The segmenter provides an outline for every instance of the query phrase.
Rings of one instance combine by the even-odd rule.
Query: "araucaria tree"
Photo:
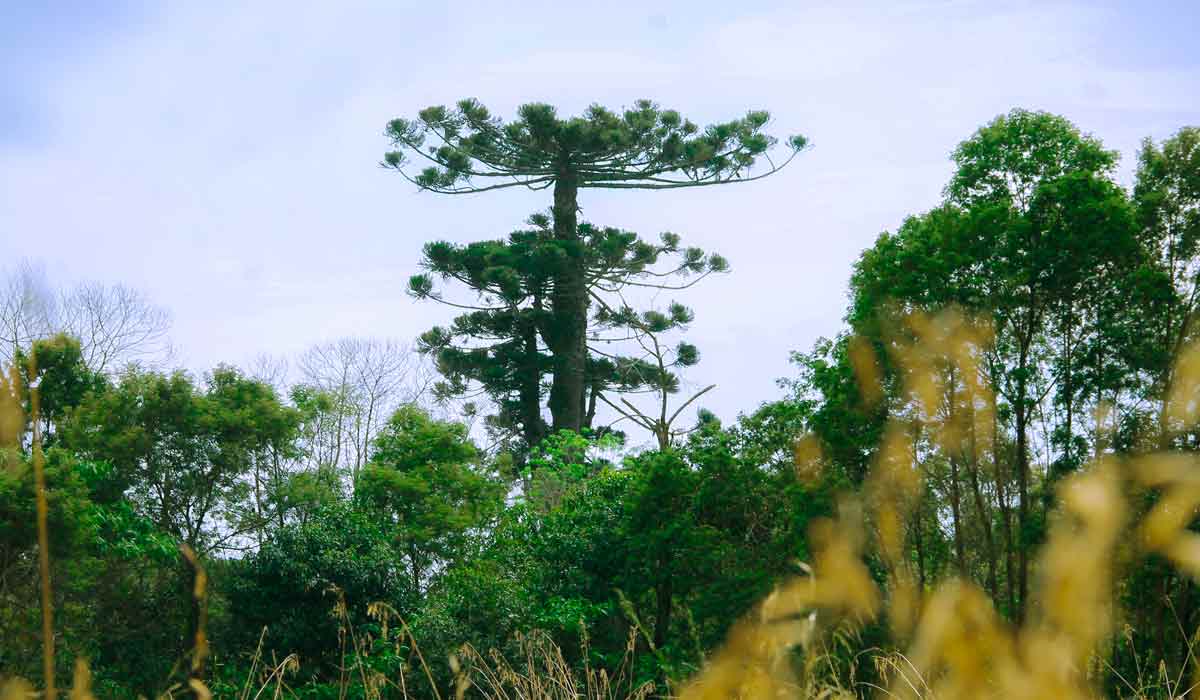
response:
[[[490,425],[502,435],[519,435],[529,449],[549,433],[541,411],[546,381],[553,373],[553,358],[544,339],[553,336],[560,321],[547,304],[556,270],[568,260],[547,216],[534,214],[527,229],[512,232],[507,239],[458,245],[440,241],[425,245],[423,263],[428,271],[410,278],[409,292],[418,299],[432,299],[466,311],[446,327],[438,326],[421,336],[419,349],[434,356],[445,380],[436,387],[442,395],[486,394],[499,408]],[[613,404],[605,395],[638,392],[674,393],[679,379],[669,370],[691,365],[699,358],[694,346],[669,350],[660,344],[661,333],[683,326],[692,319],[690,310],[673,303],[670,316],[650,310],[640,315],[631,308],[626,293],[648,288],[657,291],[686,289],[711,274],[728,270],[726,259],[694,247],[683,248],[677,235],[665,232],[657,242],[645,241],[633,232],[581,223],[579,227],[586,290],[597,311],[589,319],[582,428],[592,428],[598,402]],[[434,277],[463,284],[476,294],[475,301],[451,302],[435,285]],[[651,347],[671,354],[671,358],[652,358]],[[670,432],[648,428],[661,439]],[[628,346],[636,355],[622,354]]]
[[[578,194],[581,189],[664,189],[717,185],[763,178],[783,168],[807,143],[801,135],[788,138],[788,156],[778,163],[768,155],[777,140],[762,132],[770,117],[766,111],[749,111],[743,118],[702,128],[673,111],[644,100],[620,114],[594,104],[580,117],[560,118],[552,106],[533,102],[519,107],[517,120],[505,124],[474,99],[466,99],[451,110],[441,105],[422,110],[416,119],[394,119],[385,130],[396,149],[384,156],[384,165],[397,170],[421,189],[448,194],[465,194],[520,186],[553,191],[552,230],[564,253],[563,264],[556,266],[550,287],[549,307],[556,320],[545,339],[551,355],[553,376],[549,399],[553,428],[579,430],[586,422],[588,296],[585,245],[579,234]],[[752,170],[761,157],[769,163],[767,169]]]

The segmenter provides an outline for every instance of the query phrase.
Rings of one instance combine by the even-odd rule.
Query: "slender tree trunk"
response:
[[[1014,541],[1010,509],[1008,503],[1005,472],[1002,466],[997,414],[993,410],[992,431],[992,454],[998,504],[1001,512],[1001,519],[1005,544],[1005,569],[1008,610],[1010,614],[1015,614],[1015,581],[1013,557]]]
[[[525,365],[521,370],[522,374],[519,395],[523,436],[529,448],[537,445],[544,436],[541,408],[541,373],[536,324],[532,320],[522,327],[522,337]],[[535,313],[541,314],[541,298],[535,298],[534,305]]]
[[[954,445],[949,458],[950,470],[950,499],[954,544],[955,548],[956,564],[960,577],[966,578],[967,571],[964,539],[962,529],[960,480],[959,476],[961,457],[961,445]],[[948,422],[953,425],[956,414],[956,384],[954,372],[952,370],[949,377],[949,398],[947,412]]]
[[[950,500],[954,543],[955,549],[956,565],[959,575],[965,578],[967,574],[967,570],[965,554],[965,546],[962,529],[961,516],[961,497],[959,481],[959,466],[960,458],[956,455],[952,455],[949,461],[951,469],[950,480]]]
[[[667,642],[673,609],[672,596],[673,598],[672,581],[671,576],[664,576],[656,586],[656,614],[654,634],[654,644],[657,649],[661,649]],[[660,572],[666,571],[668,567],[663,567]]]
[[[205,663],[207,652],[206,624],[207,620],[207,599],[205,575],[193,548],[184,545],[180,548],[184,552],[182,581],[187,602],[187,621],[186,636],[183,642],[185,653],[183,657],[188,660],[187,678],[203,683],[205,676]],[[193,691],[193,697],[201,698],[200,693]]]
[[[1098,459],[1105,448],[1104,441],[1104,427],[1100,420],[1095,420],[1094,432],[1093,459]],[[1102,374],[1104,365],[1104,350],[1103,343],[1098,343],[1099,347],[1097,353],[1096,365],[1097,375]],[[1103,402],[1103,387],[1097,388],[1097,406]],[[1110,414],[1116,410],[1115,400],[1110,410]],[[1097,415],[1099,418],[1100,413],[1097,409]]]
[[[1072,345],[1074,326],[1073,319],[1069,318],[1064,340],[1066,355],[1066,365],[1064,378],[1066,399],[1066,440],[1063,451],[1064,464],[1073,467],[1072,445],[1073,441],[1073,415],[1074,393],[1072,355],[1073,350]]]
[[[361,443],[356,450],[355,465],[353,478],[356,482],[361,471],[365,466],[367,462],[370,449],[371,439],[371,430],[374,418],[376,405],[378,399],[373,388],[368,394],[368,402]]]
[[[974,417],[974,410],[972,408],[969,437],[969,461],[968,468],[974,501],[983,535],[988,566],[988,591],[993,600],[998,596],[997,553],[990,517],[981,488],[979,476],[980,463],[976,435],[976,427]]]
[[[1022,342],[1018,367],[1016,404],[1014,411],[1016,434],[1016,460],[1018,492],[1018,583],[1017,620],[1023,620],[1025,616],[1028,586],[1028,540],[1029,515],[1028,492],[1030,467],[1028,457],[1027,434],[1028,430],[1027,381],[1029,342]]]
[[[923,538],[922,521],[922,504],[924,500],[919,498],[916,502],[913,512],[913,520],[914,542],[918,574],[918,590],[923,592],[925,588],[927,576],[925,564],[924,542]]]
[[[421,591],[421,569],[419,561],[419,556],[415,545],[409,544],[408,548],[411,565],[411,577],[415,592],[419,595]]]
[[[590,385],[589,398],[584,423],[584,427],[588,428],[592,427],[597,408],[597,402],[598,396],[601,390],[599,383],[594,382]]]
[[[272,454],[274,487],[277,493],[282,482],[282,478],[279,453],[279,449],[273,447]],[[278,524],[281,529],[285,524],[285,513],[281,505],[277,504],[276,513]]]
[[[555,273],[551,298],[552,319],[547,340],[552,352],[554,372],[549,402],[554,430],[579,430],[583,426],[586,380],[586,343],[588,296],[583,252],[578,239],[577,216],[577,175],[565,164],[554,184],[553,222],[555,239],[563,245],[566,259]]]
[[[260,470],[259,459],[254,457],[254,487],[255,509],[258,522],[256,529],[256,533],[259,546],[262,546],[264,531],[264,522]]]

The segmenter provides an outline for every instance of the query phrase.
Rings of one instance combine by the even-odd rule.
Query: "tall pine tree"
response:
[[[585,241],[580,237],[578,193],[582,189],[665,189],[716,185],[760,179],[780,170],[807,144],[803,136],[788,138],[789,156],[778,164],[768,156],[777,139],[762,132],[770,119],[766,111],[750,111],[742,118],[701,128],[674,110],[666,110],[644,99],[620,114],[595,104],[579,117],[561,118],[551,105],[535,103],[520,106],[517,119],[505,124],[476,100],[466,99],[451,109],[439,105],[422,110],[416,119],[394,119],[385,129],[396,150],[385,154],[384,165],[397,170],[422,189],[449,194],[473,193],[519,186],[553,190],[552,229],[564,259],[553,274],[546,302],[558,321],[544,338],[552,356],[553,376],[549,399],[553,429],[580,430],[587,417],[588,360],[587,341],[589,295],[587,286]],[[760,157],[770,165],[760,173],[751,170]]]

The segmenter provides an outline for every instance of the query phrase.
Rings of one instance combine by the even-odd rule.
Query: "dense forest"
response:
[[[1096,692],[1114,696],[1181,697],[1193,682],[1200,603],[1195,451],[1200,445],[1200,128],[1184,127],[1163,142],[1143,141],[1131,188],[1116,181],[1118,154],[1059,115],[1016,109],[963,136],[940,204],[881,234],[849,271],[845,326],[794,354],[778,392],[725,423],[702,406],[712,384],[691,341],[688,290],[713,276],[738,274],[721,254],[689,246],[675,232],[652,236],[579,217],[588,190],[716,187],[736,207],[736,185],[804,166],[805,138],[772,136],[765,111],[705,127],[651,102],[564,118],[548,105],[526,104],[507,122],[468,100],[388,122],[382,165],[429,196],[544,189],[547,208],[488,241],[427,243],[408,286],[412,302],[444,305],[447,320],[409,343],[367,338],[326,341],[295,357],[193,374],[175,368],[168,313],[139,292],[110,281],[59,287],[29,263],[9,267],[0,297],[0,601],[0,679],[40,679],[50,657],[57,688],[88,685],[97,697],[175,696],[340,698],[427,697],[649,697],[868,696],[917,674],[907,696],[982,697],[974,681],[1006,698]],[[1032,685],[1016,693],[1008,659]],[[39,508],[50,537],[39,549]]]

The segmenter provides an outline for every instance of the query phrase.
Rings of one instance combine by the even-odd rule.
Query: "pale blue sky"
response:
[[[571,114],[596,101],[616,108],[646,96],[704,123],[740,115],[748,108],[769,109],[777,134],[805,133],[814,145],[786,171],[760,183],[694,191],[583,193],[584,218],[653,235],[667,229],[730,258],[734,271],[681,297],[698,311],[691,335],[704,359],[688,376],[694,384],[719,384],[705,404],[727,418],[778,394],[772,380],[788,373],[787,354],[839,329],[851,263],[879,232],[938,202],[953,146],[990,118],[1015,106],[1059,112],[1124,154],[1122,177],[1127,183],[1137,142],[1200,122],[1200,3],[1194,2],[625,2],[595,3],[536,2],[116,2],[0,3],[0,267],[22,257],[42,262],[56,281],[95,278],[135,285],[174,313],[173,337],[187,366],[200,371],[220,361],[244,363],[260,352],[293,353],[317,341],[345,335],[412,336],[449,316],[449,309],[410,301],[403,292],[424,241],[437,238],[465,241],[502,235],[549,202],[545,193],[507,191],[454,199],[421,192],[376,165],[387,145],[381,128],[391,117],[412,115],[423,106],[475,95],[502,116],[527,100],[552,102]]]

